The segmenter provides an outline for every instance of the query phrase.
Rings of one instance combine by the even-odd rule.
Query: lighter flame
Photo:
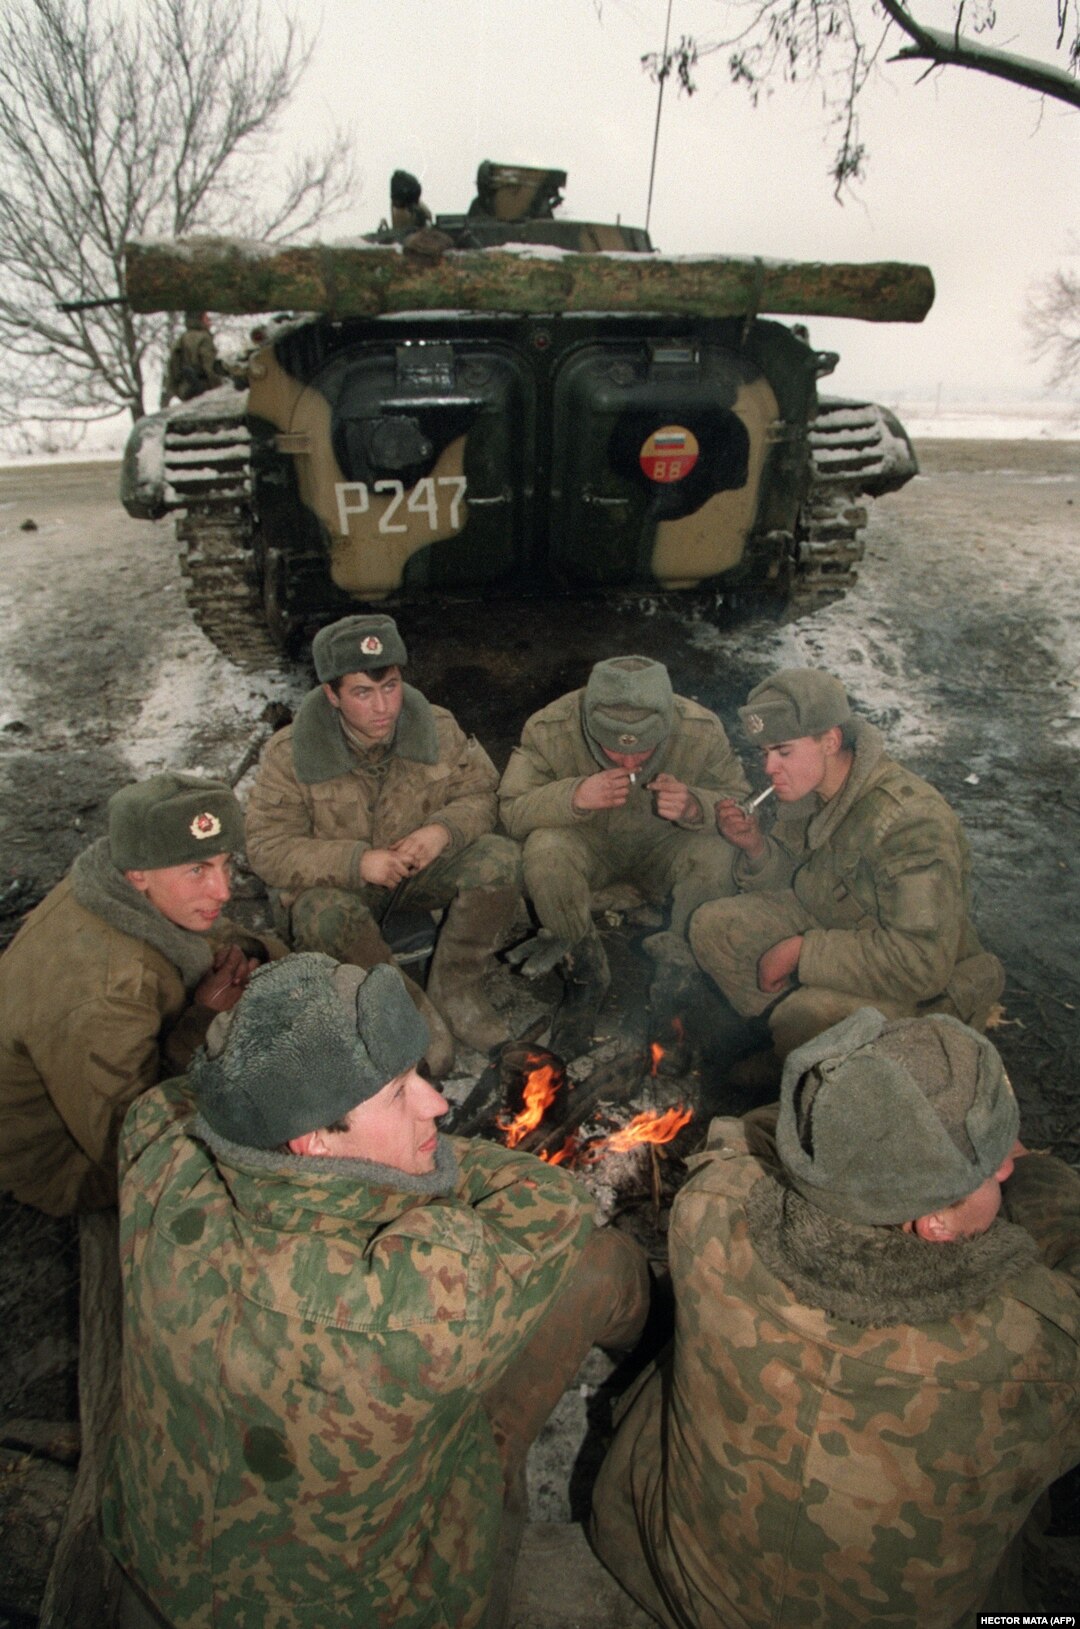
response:
[[[544,1114],[555,1098],[564,1078],[562,1069],[553,1065],[544,1065],[526,1073],[523,1094],[523,1108],[517,1115],[509,1119],[499,1116],[495,1122],[505,1134],[506,1147],[515,1148],[539,1125]]]

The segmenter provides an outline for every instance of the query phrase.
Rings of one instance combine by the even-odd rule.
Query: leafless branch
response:
[[[956,0],[951,30],[931,29],[920,23],[909,0],[729,0],[727,15],[736,23],[723,38],[708,40],[685,36],[668,53],[652,53],[641,60],[655,79],[674,74],[682,91],[695,92],[701,63],[714,54],[725,52],[729,77],[748,92],[755,105],[778,84],[812,80],[819,85],[826,117],[838,134],[830,168],[838,201],[864,175],[869,155],[860,137],[858,114],[862,100],[884,56],[884,45],[900,30],[907,42],[886,60],[924,62],[927,66],[917,82],[940,69],[959,67],[981,72],[1073,107],[1080,107],[1080,0],[1055,0],[1056,49],[1065,55],[1064,65],[1025,58],[983,42],[998,22],[994,0]],[[976,37],[960,31],[965,20]]]
[[[123,294],[123,243],[135,236],[173,237],[202,231],[257,236],[311,231],[338,212],[355,187],[348,137],[335,131],[321,152],[297,155],[285,177],[273,177],[270,141],[309,63],[311,47],[294,17],[287,15],[273,38],[259,0],[221,6],[214,0],[143,0],[134,8],[115,0],[7,0],[0,14],[0,333],[7,363],[0,389],[0,423],[34,415],[94,419],[125,408],[135,417],[143,412],[148,360],[161,354],[169,322],[133,316],[123,305],[60,313],[63,301],[107,300]]]
[[[1049,362],[1048,384],[1052,387],[1076,387],[1080,377],[1080,274],[1059,268],[1035,287],[1029,297],[1024,319],[1032,358]]]

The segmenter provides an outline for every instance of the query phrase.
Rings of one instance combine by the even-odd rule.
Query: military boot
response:
[[[610,970],[602,942],[595,928],[591,929],[565,956],[560,970],[564,985],[564,992],[553,1021],[549,1043],[550,1049],[568,1062],[587,1050],[592,1039],[599,1010],[610,983]]]
[[[517,910],[519,891],[512,886],[465,889],[451,903],[439,935],[427,982],[427,991],[459,1042],[485,1053],[509,1040],[510,1030],[492,1005],[483,989],[483,975],[509,930]]]
[[[429,1029],[429,1044],[425,1057],[429,1072],[434,1079],[440,1079],[449,1073],[454,1061],[454,1042],[441,1014],[423,990],[399,967],[399,971],[413,1004]],[[383,963],[397,966],[393,953],[384,939],[375,920],[354,924],[349,935],[346,953],[337,958],[368,969]]]

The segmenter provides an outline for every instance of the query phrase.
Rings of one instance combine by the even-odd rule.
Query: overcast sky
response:
[[[951,69],[918,86],[915,67],[893,65],[863,113],[863,134],[871,153],[868,179],[842,208],[833,201],[827,170],[831,147],[814,86],[780,87],[755,110],[744,93],[726,82],[721,56],[701,64],[699,93],[691,99],[665,92],[651,223],[652,240],[666,253],[714,252],[825,260],[904,260],[929,264],[938,284],[935,306],[921,326],[814,320],[812,341],[842,353],[841,367],[827,388],[872,394],[880,400],[1037,397],[1043,390],[1043,372],[1028,361],[1020,318],[1027,288],[1059,264],[1075,264],[1080,241],[1080,113],[977,74]],[[355,131],[362,182],[355,208],[327,231],[333,237],[371,229],[388,210],[388,181],[396,166],[416,172],[433,212],[464,210],[473,196],[476,165],[485,158],[568,170],[563,216],[644,224],[657,94],[639,59],[663,44],[666,0],[352,0],[322,0],[322,26],[315,58],[285,133],[301,141],[335,115]],[[1051,56],[1052,0],[1001,0],[996,43],[1035,58]],[[673,0],[672,35],[718,36],[723,7],[717,0]],[[920,20],[945,26],[952,11],[946,0],[920,0]]]

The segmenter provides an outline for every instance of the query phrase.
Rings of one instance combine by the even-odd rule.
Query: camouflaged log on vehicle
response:
[[[395,608],[441,596],[494,598],[705,590],[713,602],[764,593],[799,613],[839,596],[854,580],[867,513],[859,500],[900,488],[918,468],[907,434],[891,413],[869,402],[818,396],[817,382],[838,360],[812,346],[805,327],[768,320],[758,313],[851,315],[870,320],[921,321],[934,296],[926,267],[768,262],[751,258],[659,257],[641,228],[555,219],[565,172],[483,163],[469,213],[431,218],[413,176],[394,173],[391,222],[352,245],[276,248],[209,239],[127,245],[127,298],[136,311],[197,307],[224,313],[289,311],[258,328],[240,373],[246,395],[228,386],[136,424],[125,457],[122,498],[131,515],[155,519],[175,510],[191,606],[207,634],[234,659],[260,664],[348,610],[377,603]]]

